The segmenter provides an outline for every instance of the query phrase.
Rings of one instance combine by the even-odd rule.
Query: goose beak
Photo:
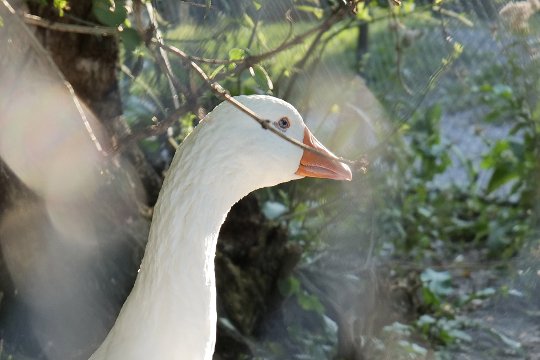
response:
[[[333,161],[319,154],[306,150],[304,150],[298,169],[295,173],[300,176],[331,179],[336,180],[345,180],[350,181],[352,178],[352,174],[350,168],[346,165],[338,161]],[[336,157],[317,140],[309,130],[309,129],[305,126],[303,143],[316,149],[331,157]]]

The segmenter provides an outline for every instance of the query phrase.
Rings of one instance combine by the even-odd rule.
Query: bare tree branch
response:
[[[38,16],[33,15],[25,13],[21,15],[25,23],[31,25],[46,28],[50,30],[83,34],[103,36],[117,36],[119,32],[118,28],[99,26],[92,26],[69,24],[58,22],[54,22],[48,21]]]
[[[153,44],[166,50],[178,56],[186,62],[212,90],[216,94],[229,102],[256,121],[265,129],[271,132],[285,140],[305,150],[315,153],[328,159],[352,165],[356,169],[364,172],[367,171],[367,161],[364,159],[357,161],[350,160],[342,157],[333,157],[301,142],[295,139],[289,137],[280,131],[273,127],[271,121],[261,117],[250,109],[236,100],[217,82],[212,82],[208,76],[195,62],[191,61],[187,55],[181,50],[168,45],[160,43],[154,39]]]
[[[148,137],[158,135],[163,133],[179,119],[178,118],[190,110],[186,106],[181,106],[172,112],[164,119],[156,122],[156,124],[147,127],[143,129],[139,129],[135,130],[129,135],[120,139],[117,143],[114,149],[115,152],[119,152],[133,144]]]
[[[287,141],[305,150],[313,152],[328,159],[352,165],[355,170],[367,171],[367,161],[363,159],[355,161],[340,157],[332,157],[295,139],[289,137],[271,126],[270,120],[262,118],[257,114],[236,100],[217,82],[212,82],[208,76],[196,62],[214,64],[223,64],[238,63],[234,73],[238,74],[252,66],[289,48],[302,43],[313,34],[317,34],[315,40],[311,45],[309,53],[313,52],[315,42],[321,37],[324,32],[343,17],[344,13],[340,8],[319,25],[289,40],[290,34],[282,44],[267,52],[237,60],[208,59],[189,55],[177,48],[165,44],[161,41],[155,39],[151,42],[159,48],[177,55],[192,68],[205,83],[211,88],[214,93],[228,101],[255,120],[265,129],[270,131]],[[23,14],[24,21],[29,24],[46,28],[53,30],[96,35],[105,36],[117,36],[119,31],[115,28],[99,26],[87,26],[59,23],[52,23],[36,16],[27,14]],[[119,150],[127,144],[164,131],[182,114],[188,110],[186,108],[178,105],[176,110],[165,119],[157,124],[124,139],[115,150]],[[156,56],[156,60],[175,88],[187,95],[188,91],[177,79],[170,68],[161,56]],[[222,74],[223,75],[215,80],[231,75],[229,74]],[[302,59],[304,64],[307,56]]]

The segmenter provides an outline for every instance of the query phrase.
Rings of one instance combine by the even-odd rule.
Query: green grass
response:
[[[288,37],[290,29],[286,23],[263,23],[258,24],[258,29],[250,47],[247,47],[252,33],[252,29],[243,25],[228,23],[221,25],[214,29],[209,26],[200,26],[185,24],[172,29],[166,33],[166,41],[180,47],[189,54],[209,58],[228,59],[230,49],[237,48],[245,49],[252,55],[264,53],[276,48],[288,39],[301,34],[317,26],[318,22],[297,22],[292,25],[292,35]],[[354,28],[345,30],[331,40],[325,48],[323,59],[331,64],[354,66],[354,50],[358,31]],[[262,64],[270,74],[271,78],[275,79],[284,69],[289,69],[304,56],[315,36],[311,35],[301,43],[294,45],[266,60]],[[208,66],[206,70],[210,72],[217,66]],[[320,52],[316,51],[314,55],[318,57]]]

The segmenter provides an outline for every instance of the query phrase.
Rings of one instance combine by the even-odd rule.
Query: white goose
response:
[[[111,359],[116,360],[152,359],[211,360],[214,351],[216,327],[216,298],[214,260],[219,229],[232,205],[252,191],[307,176],[351,181],[352,176],[349,167],[297,147],[272,134],[228,102],[216,106],[185,140],[176,152],[155,208],[148,243],[139,273],[132,291],[122,308],[114,326],[102,344],[92,356],[91,360]],[[279,99],[268,96],[241,96],[236,99],[266,119],[270,119],[275,127],[291,137],[332,155],[313,136],[294,107]]]

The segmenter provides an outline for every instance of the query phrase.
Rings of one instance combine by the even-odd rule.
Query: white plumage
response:
[[[112,329],[103,343],[92,356],[91,360],[179,359],[184,360],[210,360],[213,354],[216,328],[216,295],[214,269],[214,259],[219,229],[233,204],[252,191],[307,176],[350,180],[351,174],[349,167],[299,148],[270,133],[229,103],[222,103],[213,110],[182,143],[175,155],[156,204],[148,243],[137,280]],[[330,153],[313,138],[296,109],[284,101],[268,96],[242,96],[236,98],[291,137]]]

